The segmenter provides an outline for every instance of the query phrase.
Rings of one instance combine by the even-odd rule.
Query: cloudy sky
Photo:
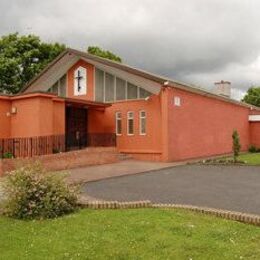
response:
[[[233,97],[238,98],[252,85],[260,84],[260,0],[130,0],[0,0],[0,36],[16,31],[22,34],[34,33],[38,35],[44,40],[49,42],[54,41],[62,42],[71,47],[84,50],[90,45],[97,45],[113,51],[122,57],[125,63],[136,66],[143,69],[206,88],[211,89],[215,81],[224,80],[230,80],[234,88]]]

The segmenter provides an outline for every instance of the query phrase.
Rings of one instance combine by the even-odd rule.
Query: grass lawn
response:
[[[260,153],[246,153],[248,154],[244,154],[240,155],[238,159],[240,160],[247,161],[245,162],[249,165],[260,165]]]
[[[117,259],[242,259],[260,259],[260,228],[253,226],[182,210],[142,209],[135,210],[82,210],[77,213],[53,220],[37,221],[21,221],[0,217],[0,259]]]

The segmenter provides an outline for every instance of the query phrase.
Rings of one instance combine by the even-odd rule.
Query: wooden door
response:
[[[87,146],[87,109],[76,107],[66,107],[66,150],[72,150],[81,149]]]

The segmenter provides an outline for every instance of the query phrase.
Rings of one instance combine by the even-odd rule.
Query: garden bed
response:
[[[260,153],[245,153],[247,154],[243,154],[239,155],[238,160],[237,159],[236,163],[232,157],[226,157],[211,159],[202,160],[198,162],[199,164],[216,165],[236,165],[240,166],[249,165],[260,165]]]

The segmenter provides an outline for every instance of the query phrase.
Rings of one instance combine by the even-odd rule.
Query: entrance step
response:
[[[119,153],[118,155],[118,159],[121,161],[133,159],[134,158],[130,155],[125,153]]]

